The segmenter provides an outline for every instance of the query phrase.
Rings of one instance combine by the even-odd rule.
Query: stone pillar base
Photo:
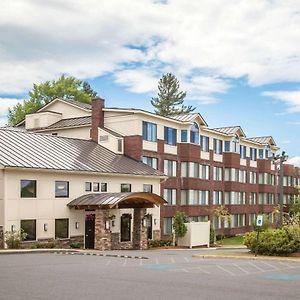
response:
[[[139,250],[143,250],[148,249],[147,236],[147,227],[143,226],[143,220],[145,216],[146,212],[146,209],[142,208],[134,208],[134,214],[133,235],[133,239],[132,243],[133,249]]]
[[[107,210],[102,210],[100,209],[95,211],[95,249],[100,250],[111,250],[111,233],[109,229],[105,229],[105,223],[109,216],[109,211]]]

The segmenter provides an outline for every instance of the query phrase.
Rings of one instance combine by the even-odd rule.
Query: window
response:
[[[126,184],[128,183],[124,184],[121,184],[121,192],[131,192],[131,184]]]
[[[201,151],[205,152],[209,152],[209,137],[201,135],[200,139],[202,140],[200,142],[201,146]]]
[[[264,157],[264,150],[263,149],[259,149],[258,151],[258,155],[259,159],[263,159]]]
[[[207,222],[208,220],[208,215],[204,215],[202,216],[192,216],[188,217],[189,222]]]
[[[55,238],[68,238],[69,236],[69,219],[55,219]]]
[[[153,189],[153,185],[149,184],[143,184],[143,192],[147,192],[152,193]]]
[[[213,149],[215,154],[222,154],[222,142],[223,144],[222,140],[216,139],[214,139],[213,142]]]
[[[189,165],[189,177],[192,178],[200,178],[199,171],[199,165],[198,163],[190,162]]]
[[[189,163],[185,162],[182,162],[181,165],[181,177],[188,177],[187,170],[187,164]]]
[[[241,145],[240,148],[240,155],[241,159],[246,159],[246,148],[247,150],[246,146]]]
[[[211,168],[207,165],[200,165],[200,179],[207,180],[209,180],[209,168]]]
[[[172,145],[176,145],[177,139],[177,130],[173,128],[168,127],[164,127],[164,139],[166,144]]]
[[[271,148],[270,150],[270,145],[267,145],[265,151],[265,158],[267,159],[271,157],[272,157]]]
[[[238,153],[240,149],[239,148],[239,144],[240,140],[238,135],[236,135],[233,141],[233,152]]]
[[[242,183],[246,183],[246,170],[239,170],[239,182]]]
[[[36,180],[21,180],[21,198],[36,198]]]
[[[55,181],[55,197],[58,198],[69,197],[69,182],[67,181]]]
[[[157,142],[157,125],[153,123],[143,121],[143,139],[147,141]]]
[[[99,192],[100,190],[100,186],[99,182],[94,182],[93,185],[93,192]]]
[[[175,177],[176,175],[177,162],[176,161],[168,160],[164,160],[164,173],[165,175]]]
[[[213,218],[213,225],[214,229],[218,229],[221,228],[221,219],[219,217],[215,216]]]
[[[181,142],[187,142],[187,130],[181,130]]]
[[[182,190],[181,193],[181,205],[208,205],[209,201],[209,191],[193,190]]]
[[[254,213],[250,213],[248,216],[248,222],[249,226],[251,226],[255,225],[256,218],[256,214]]]
[[[176,205],[176,189],[164,189],[164,198],[168,203],[168,205]]]
[[[223,168],[219,167],[213,167],[213,180],[220,181],[222,181],[223,175],[222,177]]]
[[[107,192],[107,183],[101,183],[101,192]]]
[[[118,139],[118,150],[116,151],[121,152],[122,152],[123,146],[123,140],[122,139]]]
[[[85,182],[85,191],[87,192],[91,192],[92,190],[92,183],[90,182]]]
[[[27,241],[31,241],[36,240],[36,220],[21,220],[21,228],[27,235],[25,239],[23,240]]]
[[[158,159],[153,157],[143,156],[142,160],[144,164],[146,164],[155,169],[158,169]]]
[[[257,182],[257,176],[256,172],[254,172],[250,171],[249,174],[249,183],[252,184],[256,184]]]
[[[237,192],[231,191],[233,192],[225,192],[225,205],[242,205],[246,203],[246,193],[244,192]]]
[[[231,168],[225,168],[225,176],[224,180],[227,181],[232,181],[239,182],[239,175],[240,171],[239,169]]]
[[[225,141],[224,144],[224,151],[226,152],[230,152],[230,141]]]
[[[256,205],[257,201],[257,193],[253,192],[250,193],[249,204],[252,205]]]
[[[255,161],[257,160],[257,149],[250,147],[250,160]]]
[[[231,216],[231,226],[232,228],[241,227],[245,226],[245,214],[235,214]]]
[[[222,192],[220,191],[213,191],[213,205],[222,205]]]
[[[197,123],[195,123],[191,126],[190,133],[190,142],[195,144],[199,144],[199,128]]]
[[[165,218],[163,219],[164,227],[164,234],[172,234],[173,229],[172,227],[173,223],[173,220],[170,216],[169,218]]]

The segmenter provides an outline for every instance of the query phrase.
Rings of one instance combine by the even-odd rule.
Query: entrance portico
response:
[[[94,225],[94,243],[94,248],[101,250],[126,249],[147,249],[147,241],[148,237],[147,230],[147,224],[146,209],[157,207],[164,204],[165,200],[156,194],[141,192],[131,193],[96,193],[83,195],[75,199],[68,204],[68,207],[76,209],[83,209],[93,211],[89,218],[94,214]],[[114,220],[115,215],[111,213],[117,209],[120,210],[120,228],[119,232],[112,232],[111,228],[116,220]],[[131,222],[133,224],[133,228],[131,231]],[[133,222],[130,221],[133,217]],[[133,211],[127,209],[133,209]]]

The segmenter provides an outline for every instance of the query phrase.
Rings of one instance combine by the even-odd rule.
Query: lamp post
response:
[[[283,223],[283,163],[288,160],[288,155],[285,154],[285,151],[281,152],[283,153],[277,155],[273,157],[273,161],[275,162],[279,162],[279,203],[280,207],[279,212],[279,222],[278,224],[280,229],[282,227]]]

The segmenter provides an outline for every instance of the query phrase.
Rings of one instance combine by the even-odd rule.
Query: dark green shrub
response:
[[[215,230],[212,225],[211,227],[210,225],[210,245],[214,245],[216,241],[216,237]]]
[[[148,243],[148,247],[151,248],[161,247],[170,246],[172,245],[172,241],[168,240],[149,240]]]
[[[74,242],[70,244],[70,248],[76,249],[80,249],[82,246],[82,244],[78,242]]]
[[[251,232],[246,234],[245,237],[244,243],[253,253],[257,252],[257,254],[266,255],[285,256],[300,250],[300,241],[294,238],[297,234],[296,230],[287,227],[283,227],[285,228],[272,230],[273,229],[268,229],[260,233],[258,242],[257,239],[257,232]]]

